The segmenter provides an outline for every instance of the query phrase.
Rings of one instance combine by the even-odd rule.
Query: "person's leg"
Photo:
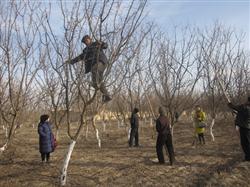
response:
[[[135,132],[135,146],[139,146],[139,134],[138,130],[140,129],[137,128]]]
[[[241,145],[245,155],[245,160],[250,161],[250,136],[249,130],[244,128],[240,128],[240,135]]]
[[[45,160],[45,156],[46,154],[45,153],[41,153],[41,158],[43,163]]]
[[[106,67],[103,63],[100,62],[96,64],[92,67],[92,79],[93,87],[96,89],[100,89],[100,91],[101,91],[103,95],[103,100],[106,101],[112,100],[111,99],[111,97],[110,97],[105,85],[104,81],[103,80],[103,74]]]
[[[172,137],[170,133],[168,136],[167,134],[166,145],[169,157],[170,165],[173,165],[174,161],[175,161],[174,150],[172,142]]]
[[[193,139],[192,146],[196,146],[197,144],[198,139],[198,135],[196,131],[196,127],[194,130],[194,135]]]
[[[50,157],[50,153],[46,153],[46,161],[49,162]]]
[[[205,140],[204,133],[202,133],[201,136],[203,143],[204,144],[205,144]]]
[[[246,161],[250,161],[250,129],[247,129],[246,132],[246,140],[247,138],[246,145],[246,155],[245,159]]]
[[[163,150],[163,144],[164,146],[162,139],[162,137],[158,135],[156,145],[156,150],[159,163],[163,164],[164,163],[165,163],[163,152],[162,148]]]
[[[200,145],[201,143],[201,136],[202,136],[199,132],[198,137]]]
[[[131,128],[130,135],[129,146],[131,147],[133,145],[133,141],[135,136],[135,129],[133,128]]]

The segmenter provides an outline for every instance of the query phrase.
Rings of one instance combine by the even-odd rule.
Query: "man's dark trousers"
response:
[[[250,161],[250,129],[240,127],[240,133],[241,145],[243,150],[245,154],[245,159],[246,161]]]
[[[172,142],[172,138],[171,134],[158,134],[156,146],[157,156],[160,164],[161,163],[165,163],[163,152],[163,147],[166,146],[169,157],[170,164],[172,165],[175,159],[174,156],[174,151]]]
[[[100,62],[97,63],[93,66],[91,70],[92,74],[92,79],[93,87],[96,89],[98,89],[99,87],[100,91],[104,94],[102,95],[108,96],[109,94],[103,81],[104,78],[103,75],[106,68],[106,65],[104,63]]]
[[[135,146],[139,146],[139,142],[137,141],[139,141],[139,137],[138,128],[131,128],[130,136],[129,145],[130,146],[134,145],[133,144],[133,140],[135,139]]]

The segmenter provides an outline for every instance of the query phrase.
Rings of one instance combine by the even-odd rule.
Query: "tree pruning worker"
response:
[[[206,125],[205,124],[206,117],[205,112],[204,113],[199,105],[197,105],[195,109],[195,110],[192,115],[194,124],[195,132],[195,139],[193,143],[193,146],[196,140],[198,135],[199,142],[201,145],[201,143],[205,144],[205,140],[204,136],[205,128]]]
[[[131,115],[130,121],[131,127],[130,136],[129,143],[129,147],[132,147],[133,146],[133,142],[135,139],[135,147],[139,147],[139,118],[138,114],[139,110],[138,108],[134,108]]]
[[[65,61],[67,62],[65,63],[74,64],[82,60],[83,61],[85,62],[85,74],[91,72],[92,76],[92,80],[93,86],[96,89],[100,89],[103,95],[102,98],[103,102],[107,102],[111,100],[111,98],[107,90],[104,82],[103,81],[103,75],[106,68],[108,64],[108,60],[106,56],[103,51],[103,49],[107,49],[107,43],[99,41],[92,42],[92,40],[89,35],[85,35],[82,39],[81,42],[85,44],[86,46],[81,54],[73,59]]]
[[[163,151],[163,147],[164,147],[168,148],[166,149],[168,153],[170,165],[174,165],[173,164],[175,161],[174,149],[172,141],[172,137],[170,128],[171,128],[169,120],[166,116],[165,113],[164,109],[161,107],[159,107],[159,116],[156,121],[156,129],[158,133],[156,145],[156,151],[159,163],[160,164],[164,164],[165,162]]]
[[[228,106],[232,109],[236,111],[237,113],[235,121],[235,125],[239,128],[241,144],[243,150],[245,155],[245,161],[250,161],[250,97],[249,95],[247,102],[241,105],[235,105],[231,103],[228,103]]]

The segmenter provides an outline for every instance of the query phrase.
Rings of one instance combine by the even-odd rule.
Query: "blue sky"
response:
[[[198,27],[202,27],[212,25],[216,21],[218,21],[224,25],[229,26],[235,28],[238,32],[242,31],[246,33],[246,38],[245,45],[248,50],[250,50],[250,39],[249,35],[250,31],[250,0],[188,0],[149,0],[148,8],[149,14],[150,19],[154,19],[162,29],[163,31],[175,25],[183,25],[189,24],[194,25]]]

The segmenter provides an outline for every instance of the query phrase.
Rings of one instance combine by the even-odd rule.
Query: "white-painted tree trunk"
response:
[[[103,130],[105,133],[106,129],[106,124],[103,120],[102,125],[103,123]]]
[[[0,148],[0,153],[4,152],[7,148],[9,140],[7,140],[5,144]]]
[[[215,119],[213,117],[209,130],[210,130],[210,134],[212,138],[212,141],[216,141],[215,140],[213,133],[213,127],[215,123]]]
[[[150,126],[153,127],[153,120],[154,119],[150,118]]]
[[[101,148],[101,140],[99,136],[99,132],[97,128],[95,129],[96,133],[96,137],[98,142],[98,147]]]
[[[5,136],[7,139],[8,135],[8,128],[6,126],[5,131]]]
[[[98,143],[98,147],[101,148],[101,140],[99,136],[99,132],[97,128],[96,129],[95,117],[95,115],[92,120],[92,124],[96,134],[96,136]]]
[[[76,143],[76,141],[72,141],[69,146],[68,151],[65,158],[62,169],[61,173],[60,182],[61,186],[65,186],[66,184],[67,172],[68,166],[73,150]]]
[[[118,129],[120,125],[120,120],[118,118],[117,125]]]
[[[171,133],[173,139],[174,133],[174,126],[171,126]]]
[[[130,138],[131,128],[129,128],[128,133],[128,141]]]

